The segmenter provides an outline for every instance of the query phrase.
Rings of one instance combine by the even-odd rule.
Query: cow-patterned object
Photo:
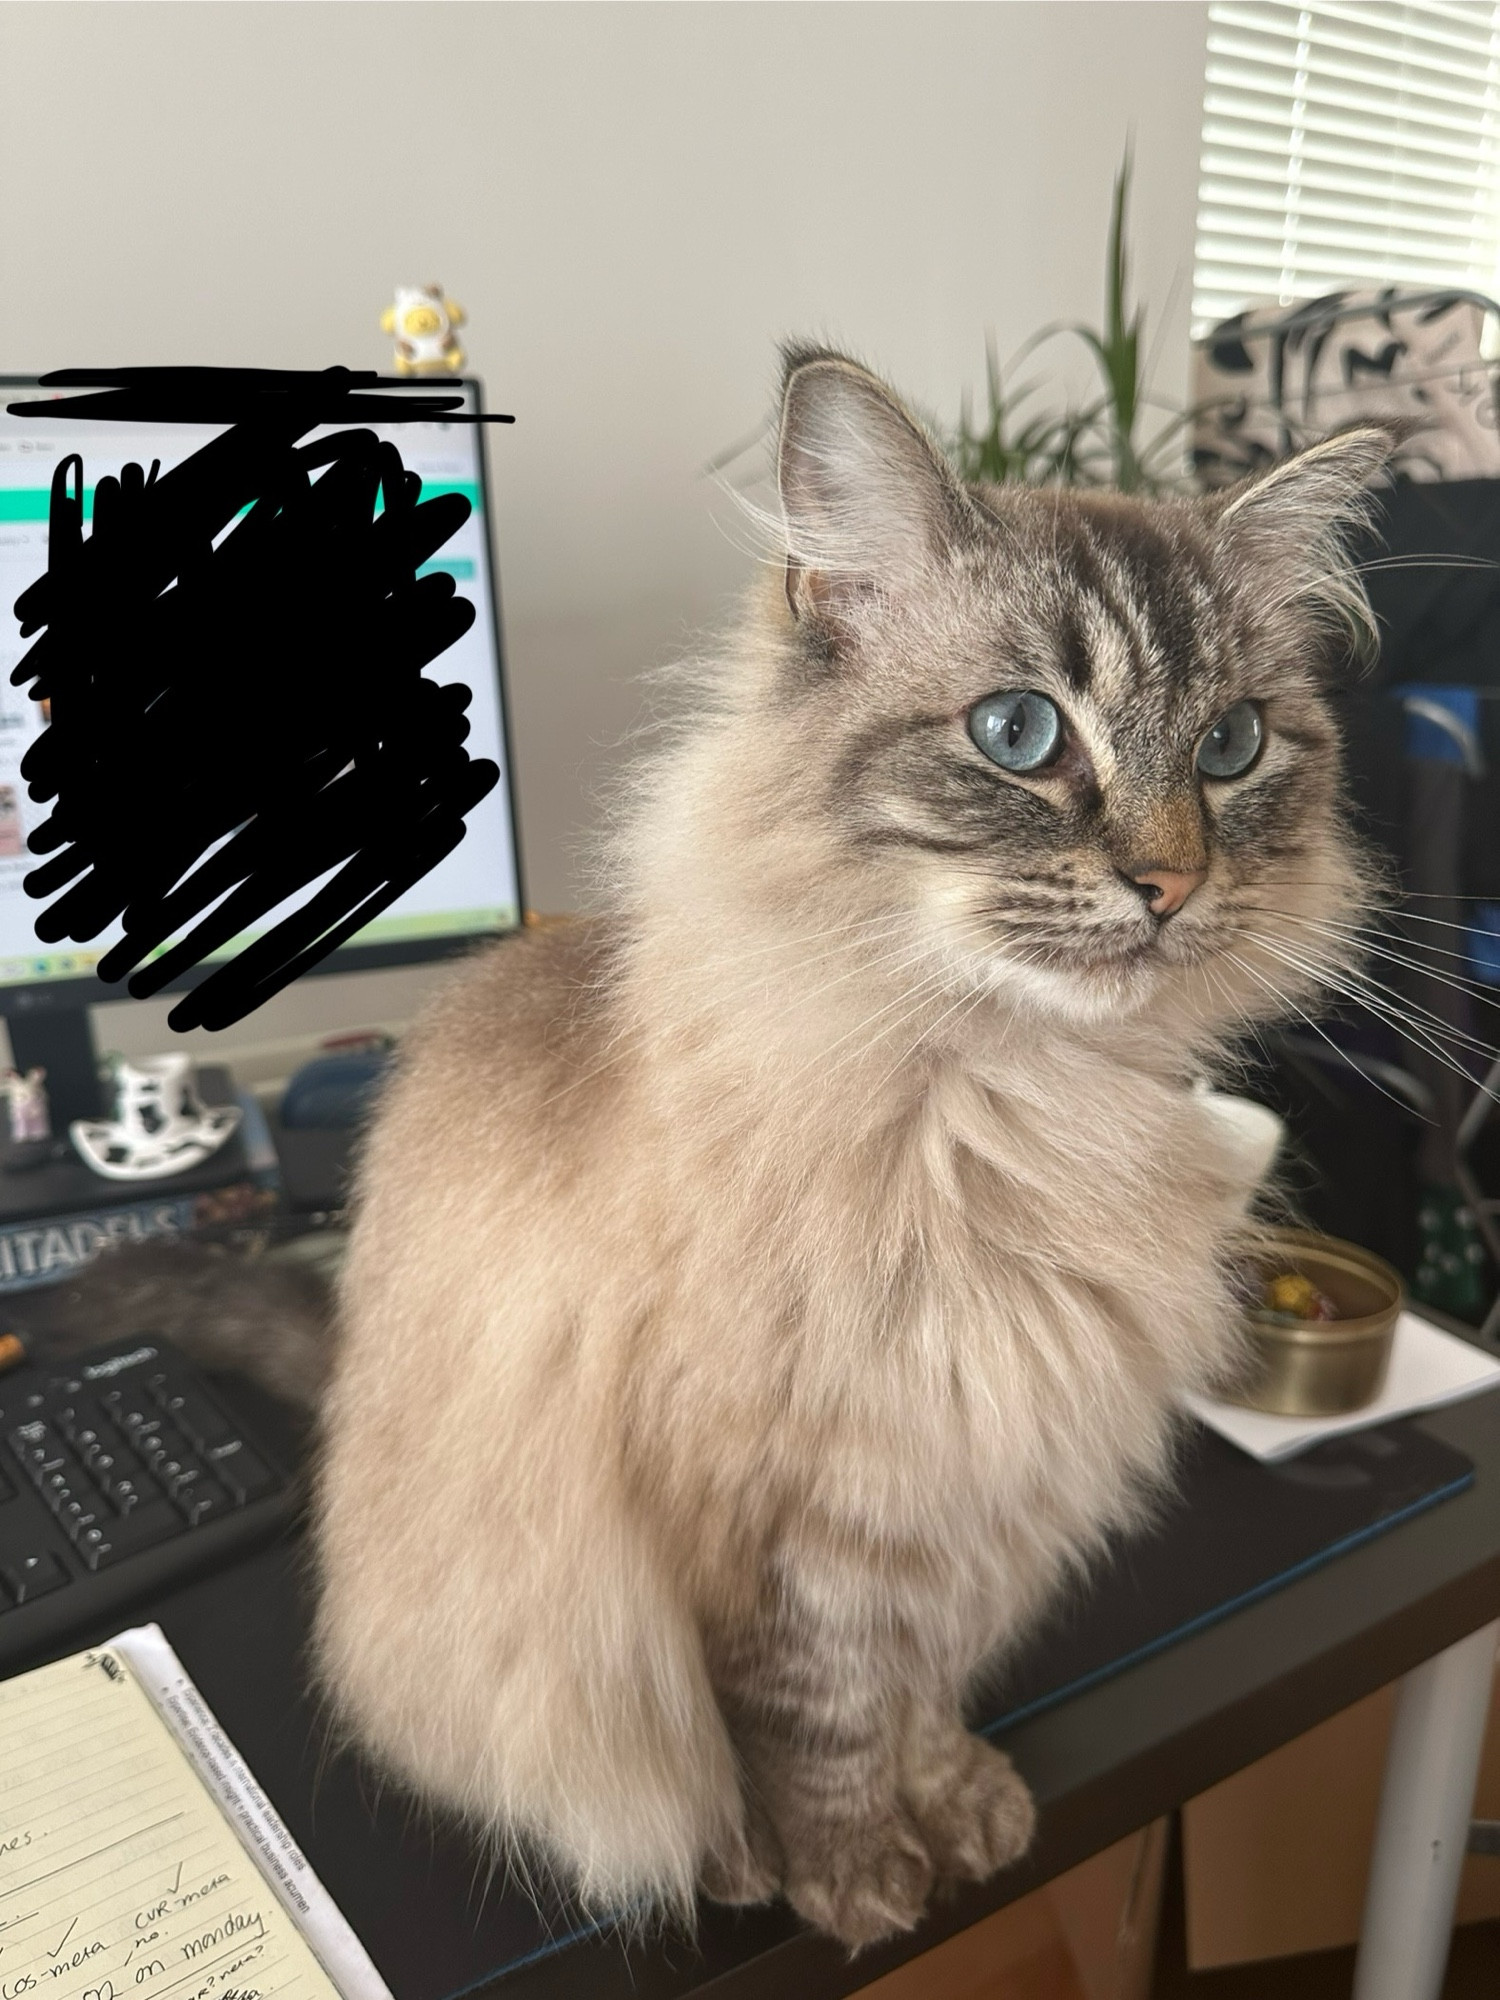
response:
[[[1466,292],[1405,292],[1388,288],[1335,293],[1288,308],[1256,305],[1222,323],[1195,346],[1193,457],[1199,477],[1210,488],[1222,487],[1354,422],[1376,420],[1417,427],[1393,459],[1393,474],[1419,482],[1500,477],[1494,366],[1483,357],[1480,342],[1487,312],[1500,313],[1500,305]]]

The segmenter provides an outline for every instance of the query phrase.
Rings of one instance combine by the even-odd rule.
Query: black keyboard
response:
[[[135,1600],[167,1591],[191,1574],[274,1534],[295,1510],[294,1484],[233,1408],[180,1353],[153,1337],[117,1340],[74,1356],[64,1368],[27,1363],[0,1377],[0,1675],[95,1627]]]

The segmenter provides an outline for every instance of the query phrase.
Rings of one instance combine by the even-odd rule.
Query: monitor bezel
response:
[[[517,935],[526,924],[525,873],[519,826],[506,656],[502,624],[500,580],[491,513],[488,436],[490,425],[480,424],[478,462],[490,585],[489,597],[508,818],[517,889],[515,925],[489,930],[438,934],[411,940],[342,946],[300,974],[294,985],[308,978],[440,962],[464,956],[493,941]],[[25,1011],[50,1006],[98,1005],[135,1000],[126,981],[106,982],[93,973],[72,977],[0,983],[0,1015],[18,1003]],[[411,389],[417,392],[459,387],[473,391],[476,413],[485,413],[483,382],[476,375],[412,378]],[[163,985],[150,999],[191,990],[221,968],[221,962],[197,965]],[[0,406],[9,402],[16,390],[46,393],[38,376],[0,374]],[[62,945],[38,943],[38,950],[60,951]]]

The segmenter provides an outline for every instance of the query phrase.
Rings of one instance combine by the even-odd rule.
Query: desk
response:
[[[1039,1839],[1024,1863],[935,1911],[920,1930],[849,1961],[837,1946],[807,1934],[782,1906],[738,1912],[706,1906],[697,1943],[667,1939],[625,1950],[618,1942],[587,1936],[494,1978],[494,1969],[535,1946],[539,1932],[525,1900],[488,1885],[489,1860],[452,1827],[443,1827],[329,1748],[327,1728],[303,1693],[303,1549],[294,1542],[266,1549],[239,1566],[140,1609],[158,1620],[402,2000],[496,1991],[512,2000],[656,2000],[709,1988],[715,2000],[834,2000],[1073,1866],[1500,1616],[1500,1393],[1428,1416],[1423,1426],[1473,1458],[1474,1487],[1143,1663],[1014,1728],[1004,1740],[1040,1803]]]

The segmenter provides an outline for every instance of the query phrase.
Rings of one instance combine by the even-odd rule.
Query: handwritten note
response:
[[[339,1995],[262,1870],[178,1744],[123,1652],[105,1647],[0,1683],[0,2000],[201,2000],[339,2000]]]

